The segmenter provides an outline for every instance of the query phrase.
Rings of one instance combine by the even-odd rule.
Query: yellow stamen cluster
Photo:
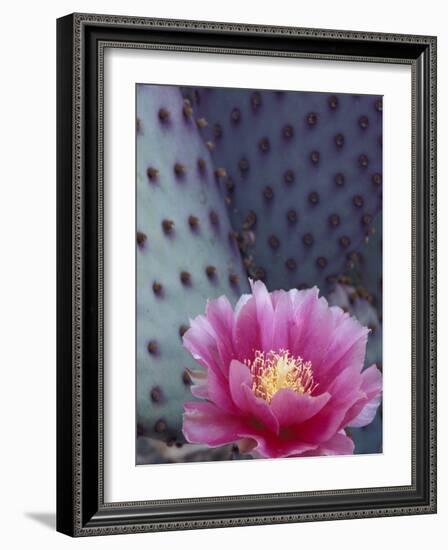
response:
[[[310,361],[304,362],[300,356],[296,357],[291,356],[289,351],[281,350],[278,352],[271,351],[267,353],[258,350],[253,361],[244,361],[250,369],[253,381],[252,388],[255,395],[270,403],[273,397],[279,390],[287,388],[299,394],[311,394],[318,385],[314,382],[312,370],[312,365]]]

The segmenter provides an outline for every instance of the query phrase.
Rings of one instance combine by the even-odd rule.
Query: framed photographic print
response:
[[[57,529],[75,536],[430,513],[436,512],[436,263],[436,39],[431,37],[79,14],[58,19],[58,478]]]

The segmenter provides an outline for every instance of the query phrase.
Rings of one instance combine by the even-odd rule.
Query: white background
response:
[[[431,0],[399,4],[381,0],[367,2],[326,0],[318,3],[294,3],[289,0],[278,0],[271,4],[230,0],[224,2],[167,0],[152,5],[145,1],[60,1],[56,4],[23,2],[7,5],[2,11],[2,73],[0,130],[2,134],[0,223],[1,267],[2,380],[0,404],[1,432],[1,501],[2,547],[65,548],[71,545],[98,548],[162,548],[182,545],[184,549],[244,547],[272,548],[281,539],[301,546],[374,549],[387,548],[397,540],[405,548],[440,547],[437,539],[445,533],[448,514],[447,432],[442,421],[448,417],[448,402],[443,397],[448,384],[446,339],[444,335],[448,327],[443,312],[448,305],[446,285],[439,284],[440,337],[439,349],[439,514],[435,516],[409,517],[295,525],[129,536],[74,541],[54,532],[55,488],[55,118],[55,18],[76,11],[288,25],[439,35],[439,233],[439,281],[448,280],[447,245],[448,217],[441,214],[448,201],[446,186],[448,171],[443,155],[448,146],[446,130],[448,83],[447,62],[448,44],[442,2]]]

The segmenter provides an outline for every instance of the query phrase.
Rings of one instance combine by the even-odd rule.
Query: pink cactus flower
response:
[[[269,293],[262,282],[252,283],[252,294],[241,296],[234,310],[225,296],[209,301],[204,315],[200,315],[190,322],[190,327],[183,337],[184,345],[203,369],[191,371],[192,394],[201,400],[184,403],[183,431],[187,441],[212,447],[237,442],[241,451],[265,458],[352,454],[354,450],[353,440],[346,433],[346,427],[363,427],[373,420],[381,399],[382,377],[375,364],[363,370],[368,330],[339,307],[330,307],[325,299],[318,296],[318,289],[279,291]]]

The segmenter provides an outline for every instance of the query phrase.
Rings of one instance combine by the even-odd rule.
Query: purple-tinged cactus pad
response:
[[[213,162],[226,170],[226,177],[220,179],[221,191],[227,202],[231,222],[236,232],[249,274],[265,281],[269,289],[313,286],[317,284],[324,293],[331,289],[335,280],[350,267],[350,255],[369,234],[377,214],[381,208],[382,140],[382,100],[380,96],[301,92],[285,92],[236,89],[183,88],[183,95],[193,107],[196,115],[208,123],[200,131],[205,143],[211,144]]]
[[[359,285],[366,289],[378,312],[380,319],[382,314],[382,247],[383,233],[382,222],[383,218],[381,212],[375,219],[371,229],[371,233],[358,248],[355,254],[353,254],[353,265],[350,274],[356,282]]]

